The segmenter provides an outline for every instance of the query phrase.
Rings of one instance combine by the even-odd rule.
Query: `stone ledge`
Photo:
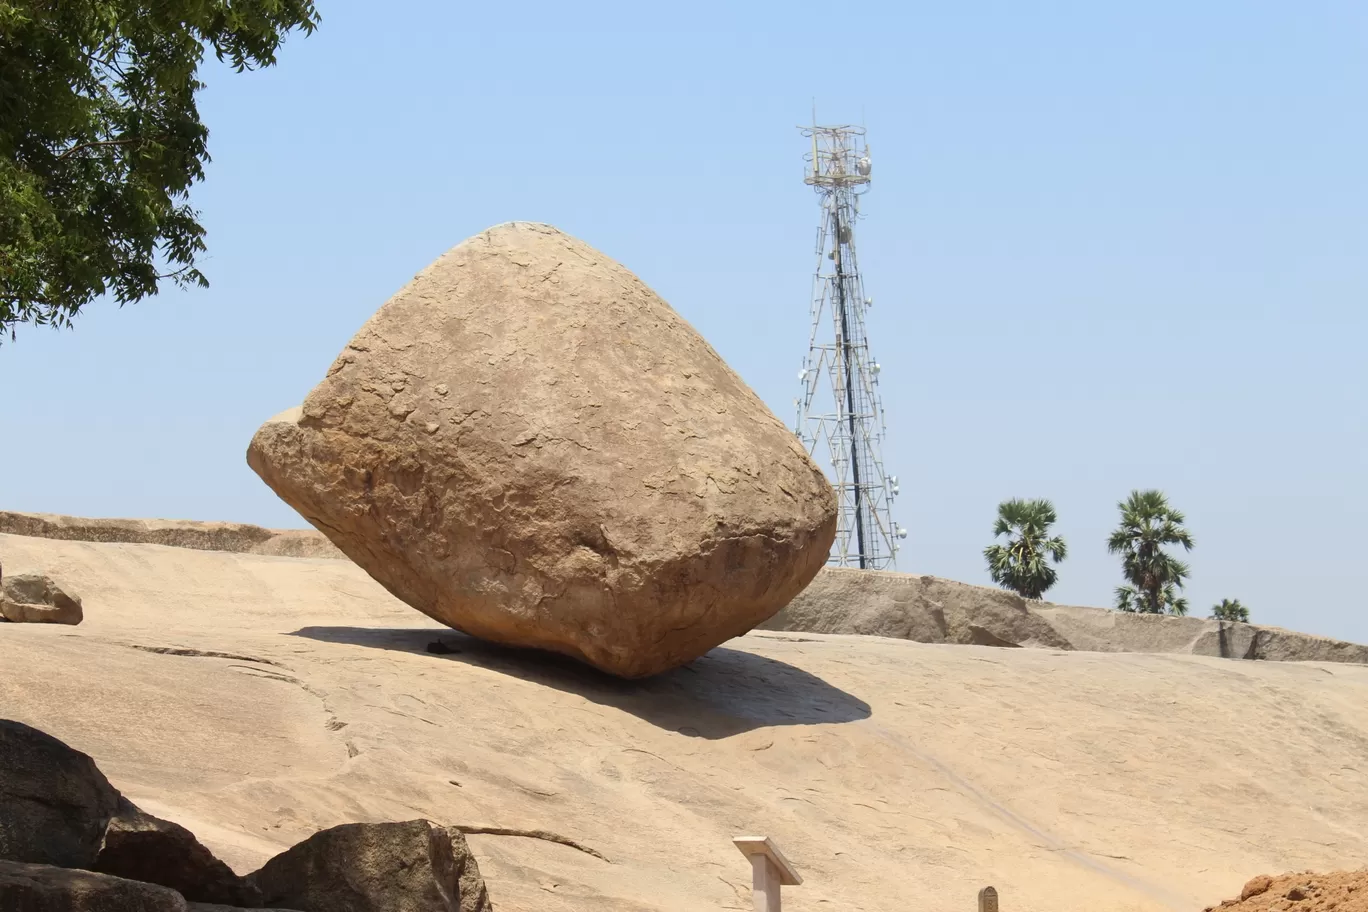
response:
[[[153,544],[199,550],[232,552],[291,557],[346,559],[321,533],[314,530],[276,530],[243,523],[150,519],[91,519],[52,514],[0,511],[0,533],[59,540],[118,543]]]

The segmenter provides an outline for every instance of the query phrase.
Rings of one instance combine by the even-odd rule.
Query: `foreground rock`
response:
[[[0,860],[0,908],[8,912],[187,912],[187,901],[173,889],[82,870]]]
[[[29,726],[9,720],[0,720],[0,860],[78,868],[93,868],[107,827],[119,808],[121,796],[86,754],[76,751],[59,740]]]
[[[62,590],[50,577],[33,574],[4,577],[0,582],[0,616],[5,620],[18,623],[55,623],[73,625],[80,624],[83,619],[82,600]]]
[[[174,890],[156,885],[88,871],[0,860],[0,910],[7,912],[241,912],[242,907],[190,902]],[[258,912],[301,912],[297,910],[273,909]]]
[[[459,829],[440,827],[422,819],[399,823],[347,824],[322,831],[272,859],[250,877],[267,903],[286,905],[308,912],[492,912],[488,897],[476,863]]]
[[[183,827],[145,813],[119,794],[89,756],[36,729],[14,721],[0,720],[0,860],[83,869],[171,888],[191,900],[251,906],[259,905],[259,895]]]
[[[107,827],[93,870],[125,878],[158,884],[174,889],[187,899],[200,902],[252,907],[260,906],[261,897],[255,887],[241,878],[206,848],[186,828],[143,812],[125,799],[121,799],[119,810]]]
[[[922,642],[1112,652],[1186,654],[1269,661],[1316,661],[1368,664],[1368,646],[1275,628],[1200,618],[1133,614],[1091,607],[1065,606],[1025,599],[1008,591],[920,575],[826,567],[789,605],[760,626],[767,629],[815,633],[885,636]]]
[[[1226,900],[1216,907],[1208,907],[1205,912],[1219,909],[1225,912],[1259,912],[1294,909],[1298,912],[1368,912],[1368,869],[1349,872],[1343,871],[1320,874],[1308,872],[1276,876],[1260,875],[1247,882],[1237,899]]]
[[[563,652],[620,676],[646,676],[687,662],[772,616],[810,581],[825,561],[835,530],[835,494],[792,433],[679,315],[624,267],[550,226],[516,223],[493,228],[446,253],[385,304],[355,336],[302,406],[263,425],[247,451],[250,466],[285,500],[397,597],[443,623],[491,641]]]

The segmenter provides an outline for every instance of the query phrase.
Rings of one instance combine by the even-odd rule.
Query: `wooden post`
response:
[[[978,912],[999,912],[998,894],[996,890],[993,886],[986,886],[979,891],[978,896]]]
[[[751,836],[734,837],[734,844],[751,861],[753,877],[753,907],[756,912],[781,912],[780,889],[782,885],[800,885],[802,880],[775,845],[767,837]]]

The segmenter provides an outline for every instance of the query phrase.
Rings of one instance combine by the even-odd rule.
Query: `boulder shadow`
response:
[[[411,628],[387,629],[313,625],[287,634],[319,641],[398,651],[426,657],[434,662],[455,662],[472,665],[584,697],[592,702],[627,712],[662,729],[711,740],[725,738],[765,726],[845,723],[870,717],[869,704],[810,673],[783,661],[721,646],[685,666],[649,678],[625,681],[558,654],[493,644],[452,630]]]

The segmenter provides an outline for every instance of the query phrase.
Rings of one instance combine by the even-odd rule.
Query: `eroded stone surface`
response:
[[[79,624],[83,619],[83,610],[80,598],[69,594],[48,576],[36,574],[23,574],[15,576],[4,577],[0,582],[0,617],[15,623],[55,623],[73,625]]]
[[[89,756],[28,725],[8,720],[0,720],[0,860],[77,868],[93,867],[107,825],[118,809],[120,796]]]
[[[258,887],[265,902],[312,912],[493,912],[477,864],[459,830],[438,826],[424,819],[395,823],[347,824],[324,830],[272,859],[248,879]]]
[[[167,888],[83,870],[76,870],[41,864],[31,864],[0,860],[0,908],[9,912],[187,912],[187,904],[182,896]]]
[[[385,304],[355,336],[302,406],[263,425],[249,447],[248,462],[273,489],[393,594],[437,620],[487,640],[564,652],[623,677],[645,676],[685,663],[773,615],[809,582],[825,561],[835,530],[835,498],[829,484],[792,433],[678,314],[623,266],[550,226],[514,222],[494,228],[451,249]]]
[[[158,818],[141,810],[126,799],[122,799],[117,812],[106,829],[102,845],[93,868],[97,871],[125,878],[158,884],[174,889],[190,900],[248,907],[260,906],[260,894],[200,843],[193,833],[178,824]]]

